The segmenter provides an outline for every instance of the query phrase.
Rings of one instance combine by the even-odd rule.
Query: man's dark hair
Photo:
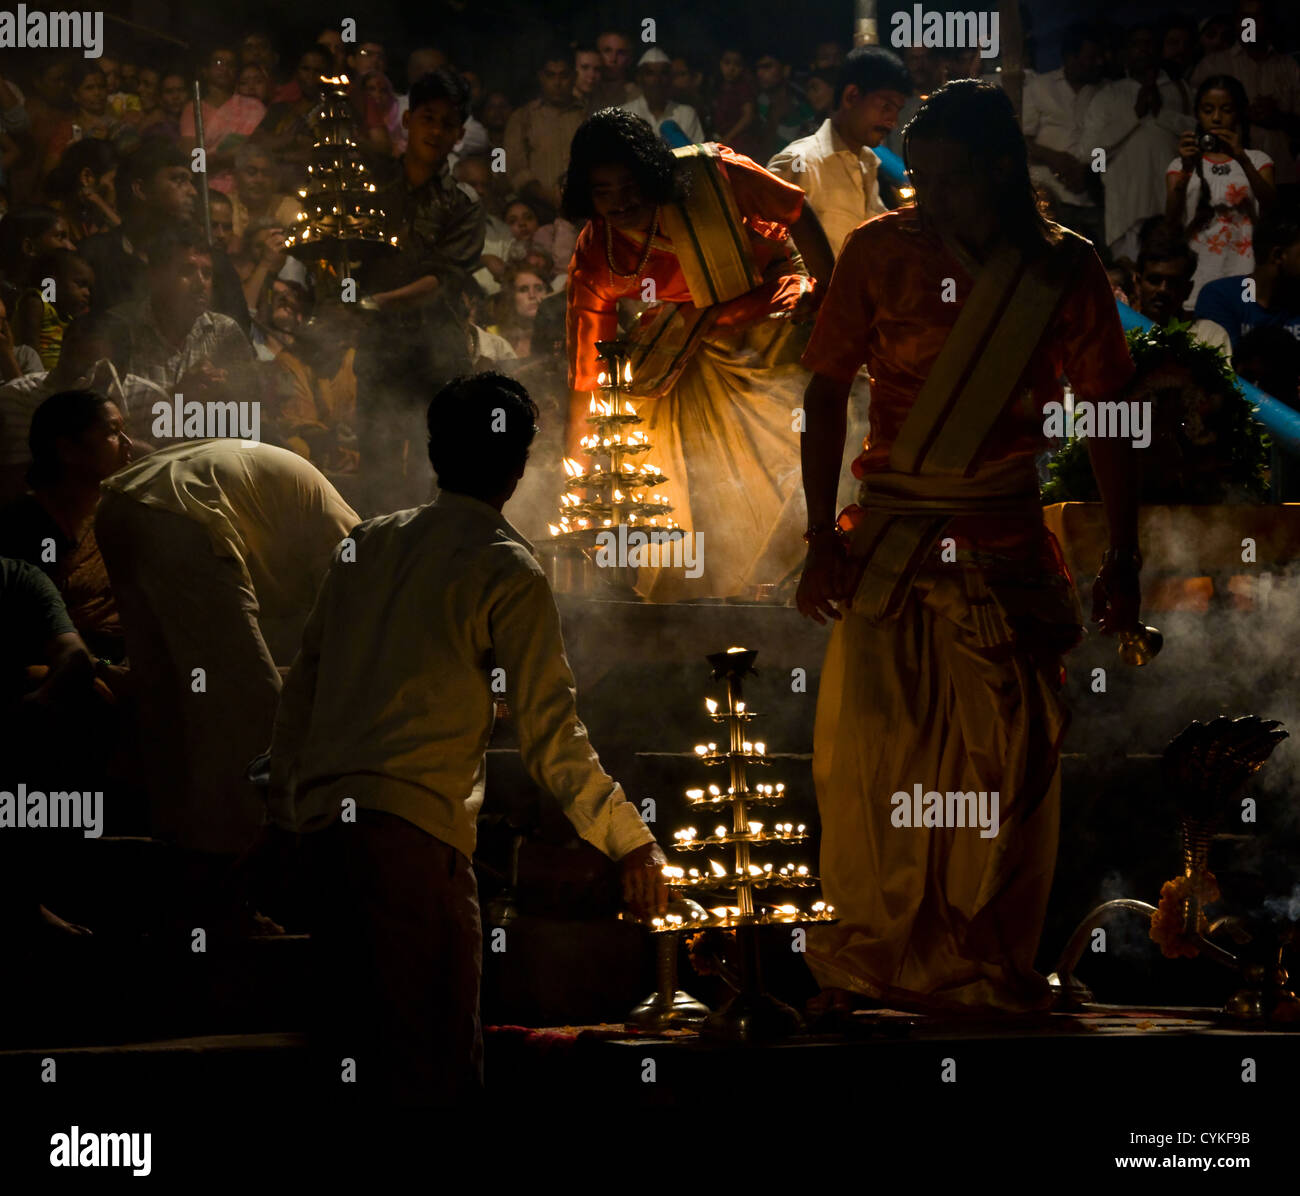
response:
[[[570,148],[569,164],[564,180],[561,206],[566,219],[578,226],[596,214],[592,200],[591,170],[599,166],[620,165],[627,167],[647,200],[658,205],[681,199],[683,185],[675,157],[652,126],[637,116],[620,108],[605,108],[587,118],[575,132]]]
[[[930,95],[906,127],[903,134],[904,159],[910,163],[910,148],[917,139],[951,140],[968,148],[974,168],[998,173],[1000,162],[1007,162],[996,204],[1005,234],[1025,252],[1036,253],[1047,247],[1053,234],[1041,213],[1029,175],[1026,143],[1007,92],[982,80],[966,79],[951,81]]]
[[[27,472],[27,483],[35,489],[58,482],[63,470],[58,456],[57,443],[60,439],[78,439],[99,420],[103,406],[112,400],[96,392],[82,389],[55,393],[43,401],[33,414],[28,437],[28,442],[32,461]]]
[[[295,69],[301,65],[302,60],[310,55],[317,56],[323,60],[327,68],[331,67],[333,61],[332,56],[326,48],[317,41],[301,46],[298,53],[294,59]]]
[[[178,166],[189,168],[190,160],[173,142],[159,138],[148,138],[129,156],[120,168],[116,184],[119,208],[124,214],[134,208],[138,201],[134,195],[134,185],[138,180],[145,188],[160,171]]]
[[[539,71],[552,62],[559,62],[572,69],[574,62],[574,52],[570,47],[561,43],[552,43],[542,47],[541,53],[537,57],[536,62]]]
[[[594,41],[590,42],[580,42],[575,44],[571,50],[571,61],[576,61],[577,55],[582,53],[595,54],[599,53]]]
[[[504,492],[524,465],[537,430],[538,407],[518,381],[495,371],[457,377],[439,390],[432,399],[427,410],[428,456],[441,489],[489,500]]]
[[[1105,44],[1103,32],[1098,26],[1088,22],[1075,22],[1068,26],[1062,34],[1061,47],[1062,58],[1067,58],[1078,54],[1089,41],[1101,47]]]
[[[422,76],[411,85],[409,93],[409,110],[413,113],[423,104],[444,100],[450,101],[463,122],[470,116],[470,92],[468,86],[461,77],[449,68],[444,66]]]
[[[1192,17],[1185,13],[1174,10],[1167,10],[1157,20],[1158,33],[1162,41],[1166,33],[1175,28],[1182,29],[1190,34],[1194,43],[1198,30],[1197,23]]]
[[[46,278],[58,279],[64,276],[64,272],[77,262],[89,265],[81,254],[72,250],[60,249],[41,254],[32,264],[30,278],[37,283]]]
[[[1294,212],[1278,212],[1273,214],[1263,216],[1254,227],[1253,238],[1254,257],[1257,263],[1261,263],[1267,259],[1274,249],[1286,250],[1300,238],[1300,222]]]
[[[204,238],[201,230],[189,223],[171,223],[159,229],[147,239],[143,247],[149,263],[150,270],[159,270],[168,268],[179,254],[195,251],[210,256],[213,251]]]
[[[848,86],[855,85],[861,94],[879,90],[893,90],[909,96],[914,90],[910,74],[900,57],[878,46],[861,46],[853,50],[846,58],[835,80],[833,106],[838,109]]]
[[[90,60],[74,61],[69,68],[66,80],[66,86],[69,93],[74,93],[86,78],[94,78],[97,72],[102,75],[96,61]]]
[[[1184,262],[1184,272],[1189,279],[1194,275],[1197,263],[1197,255],[1179,230],[1160,219],[1140,241],[1136,266],[1140,278],[1149,262],[1166,262],[1180,260]]]
[[[57,210],[43,205],[35,205],[7,212],[0,220],[0,273],[9,284],[26,285],[29,265],[23,254],[23,243],[29,239],[34,240],[49,232],[63,217]]]

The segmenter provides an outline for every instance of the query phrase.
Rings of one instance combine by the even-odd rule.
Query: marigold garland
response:
[[[1194,898],[1203,906],[1217,903],[1222,897],[1215,878],[1210,871],[1189,876],[1184,874],[1162,884],[1158,908],[1151,916],[1150,939],[1159,945],[1163,954],[1168,958],[1186,957],[1193,958],[1199,954],[1201,947],[1199,937],[1194,930],[1189,931],[1184,922],[1184,906],[1189,899]]]

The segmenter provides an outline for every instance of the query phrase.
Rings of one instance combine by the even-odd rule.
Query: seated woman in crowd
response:
[[[362,102],[364,106],[362,124],[367,141],[373,150],[385,155],[397,156],[405,151],[407,135],[401,124],[401,112],[391,82],[381,71],[371,71],[364,76],[362,82]]]
[[[158,85],[157,106],[155,110],[142,113],[140,131],[143,136],[160,137],[179,145],[181,135],[180,123],[182,116],[190,104],[190,92],[185,75],[176,71],[162,75]]]
[[[53,127],[45,146],[37,146],[42,152],[42,175],[50,174],[65,151],[74,142],[88,137],[111,141],[123,131],[123,124],[109,109],[107,79],[95,60],[76,61],[69,70],[67,81],[74,107],[73,111]]]
[[[538,273],[525,266],[511,266],[506,271],[498,297],[498,323],[487,330],[505,338],[519,358],[530,357],[533,326],[541,300],[550,292],[547,281]]]
[[[45,180],[43,191],[49,205],[64,215],[73,241],[78,243],[86,237],[119,226],[121,221],[116,209],[116,178],[119,158],[111,144],[102,140],[90,138],[72,143]]]
[[[1261,210],[1270,207],[1276,195],[1272,159],[1261,151],[1245,148],[1249,139],[1248,104],[1243,85],[1232,75],[1207,76],[1195,93],[1196,131],[1183,133],[1179,143],[1179,157],[1171,163],[1167,173],[1167,221],[1184,231],[1199,260],[1188,305],[1194,305],[1202,285],[1216,279],[1247,274],[1254,268],[1253,229]]]

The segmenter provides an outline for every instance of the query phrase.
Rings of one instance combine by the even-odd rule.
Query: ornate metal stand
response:
[[[1296,924],[1283,931],[1270,931],[1227,916],[1210,924],[1198,892],[1209,875],[1209,846],[1235,794],[1287,735],[1279,723],[1248,716],[1234,720],[1222,716],[1207,724],[1193,722],[1170,743],[1164,754],[1165,783],[1181,797],[1180,831],[1186,892],[1181,905],[1182,935],[1193,951],[1242,975],[1245,984],[1226,1004],[1224,1014],[1242,1021],[1296,1021],[1300,1016],[1300,1001],[1286,988],[1288,974],[1282,963],[1283,952],[1297,941]],[[1072,934],[1049,981],[1058,993],[1058,1009],[1092,1001],[1092,993],[1072,975],[1093,931],[1117,911],[1133,911],[1153,919],[1160,909],[1143,901],[1125,898],[1105,902],[1089,913]],[[1221,932],[1228,932],[1239,947],[1264,937],[1268,963],[1243,958],[1210,940]]]

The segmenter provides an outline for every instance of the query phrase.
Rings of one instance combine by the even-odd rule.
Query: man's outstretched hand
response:
[[[665,914],[667,910],[668,890],[662,870],[667,863],[667,858],[657,843],[651,842],[633,850],[620,860],[623,893],[624,899],[637,917],[642,918]]]

